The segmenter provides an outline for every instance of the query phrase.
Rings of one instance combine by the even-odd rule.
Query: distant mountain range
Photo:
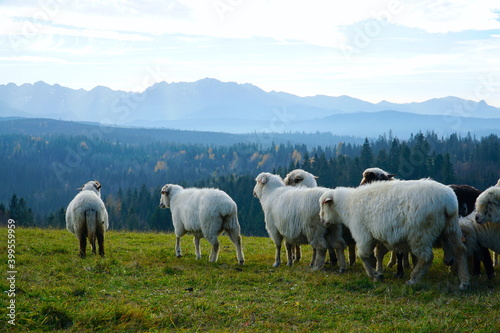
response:
[[[403,138],[419,131],[434,131],[441,135],[469,133],[481,136],[500,132],[500,109],[489,105],[483,101],[478,102],[452,97],[437,98],[418,103],[397,104],[384,101],[375,104],[347,96],[332,97],[324,96],[301,97],[283,92],[267,92],[253,85],[219,81],[207,78],[196,82],[158,83],[139,93],[112,90],[106,87],[99,86],[89,91],[81,89],[76,90],[58,85],[50,85],[40,81],[33,84],[16,85],[12,83],[0,86],[0,117],[46,118],[84,122],[88,121],[119,126],[132,126],[235,133],[270,132],[331,132],[335,135],[364,136],[374,137],[390,131]]]

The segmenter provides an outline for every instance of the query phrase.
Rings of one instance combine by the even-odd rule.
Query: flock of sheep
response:
[[[378,168],[370,168],[364,171],[360,186],[355,188],[339,187],[332,189],[317,186],[315,176],[301,169],[294,170],[283,179],[278,175],[263,172],[257,176],[253,193],[260,201],[264,213],[266,230],[276,246],[274,268],[281,264],[281,246],[284,240],[287,252],[287,266],[301,259],[301,245],[309,244],[314,249],[310,267],[314,270],[322,269],[328,252],[331,265],[338,265],[340,273],[346,272],[347,266],[344,251],[348,246],[350,266],[359,257],[368,276],[378,281],[383,280],[383,257],[390,250],[393,254],[390,265],[397,264],[397,276],[402,278],[405,268],[409,267],[409,254],[413,259],[413,267],[407,284],[415,284],[426,274],[433,260],[433,248],[439,247],[443,249],[445,264],[452,266],[452,271],[458,275],[461,290],[469,288],[469,265],[475,274],[479,274],[481,261],[489,278],[495,276],[490,251],[500,252],[500,181],[483,192],[466,185],[444,185],[431,179],[409,180],[398,180],[392,175]],[[176,257],[182,256],[180,238],[187,233],[193,234],[197,259],[201,258],[199,244],[201,238],[205,238],[212,246],[209,262],[217,261],[219,250],[218,237],[223,231],[235,245],[238,263],[244,263],[236,203],[223,191],[210,188],[183,188],[179,185],[167,184],[161,189],[160,208],[170,208],[176,237]],[[84,185],[68,206],[66,213],[67,229],[76,235],[80,243],[80,257],[86,257],[86,237],[91,242],[92,254],[96,254],[96,239],[99,246],[99,254],[104,257],[104,233],[109,227],[107,210],[100,196],[101,185],[96,181],[90,181]]]

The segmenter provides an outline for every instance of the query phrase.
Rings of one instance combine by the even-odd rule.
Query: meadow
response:
[[[17,228],[16,232],[15,267],[16,271],[15,314],[15,326],[8,323],[9,296],[4,292],[1,301],[0,331],[130,332],[274,332],[496,332],[500,331],[500,276],[489,281],[485,276],[471,277],[471,290],[459,292],[457,278],[451,275],[442,262],[442,250],[435,250],[434,263],[422,282],[414,286],[405,285],[405,280],[392,278],[395,268],[385,268],[385,282],[374,282],[366,276],[359,260],[344,274],[338,274],[337,269],[326,266],[323,271],[311,272],[308,266],[311,255],[310,247],[303,245],[304,259],[292,267],[273,268],[274,245],[269,238],[242,237],[246,261],[244,266],[237,265],[234,246],[225,235],[220,237],[221,250],[217,264],[208,262],[209,245],[202,239],[202,260],[195,260],[192,236],[182,238],[183,258],[176,258],[174,254],[175,238],[173,234],[159,233],[138,233],[109,231],[106,235],[106,257],[91,255],[84,259],[79,258],[76,237],[65,230],[26,228]],[[2,291],[9,291],[7,257],[7,228],[0,228],[0,242],[3,277],[0,283]]]

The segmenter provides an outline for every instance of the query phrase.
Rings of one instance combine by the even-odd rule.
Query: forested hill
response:
[[[241,143],[255,143],[266,146],[276,143],[304,144],[310,147],[321,145],[331,145],[339,142],[362,143],[364,138],[349,136],[341,136],[326,132],[307,133],[303,132],[271,133],[258,132],[243,134],[237,134],[217,132],[181,130],[175,129],[120,127],[102,125],[97,123],[86,123],[48,119],[28,118],[0,118],[0,135],[11,134],[25,134],[35,136],[74,135],[80,135],[112,142],[118,142],[128,144],[146,144],[156,142],[168,142],[182,144],[223,145],[231,145]],[[227,132],[231,132],[231,128],[227,127]]]
[[[5,223],[7,216],[17,219],[20,226],[27,225],[64,227],[64,209],[76,193],[76,189],[87,181],[97,179],[103,184],[102,196],[109,211],[111,228],[129,230],[172,230],[169,210],[158,209],[160,187],[167,183],[178,183],[184,186],[209,186],[223,189],[237,202],[243,233],[247,235],[266,235],[262,213],[258,200],[252,196],[255,176],[260,172],[267,171],[285,175],[290,169],[301,167],[319,176],[318,185],[329,187],[358,185],[363,170],[368,167],[377,166],[394,173],[403,180],[430,177],[447,184],[454,183],[469,184],[482,190],[496,183],[500,175],[500,139],[495,134],[482,138],[451,136],[442,139],[431,133],[425,134],[419,133],[406,140],[384,136],[358,144],[325,141],[323,145],[311,146],[295,143],[277,143],[265,145],[257,143],[228,143],[224,145],[179,143],[169,137],[162,140],[146,140],[141,143],[98,135],[94,132],[57,134],[27,131],[23,134],[0,134],[0,144],[2,185],[0,189],[0,222]]]

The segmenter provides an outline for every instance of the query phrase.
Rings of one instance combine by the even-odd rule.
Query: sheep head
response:
[[[298,186],[315,187],[317,186],[316,179],[319,178],[315,176],[310,173],[305,171],[301,169],[296,169],[287,174],[287,175],[284,180],[285,185],[290,186]]]
[[[276,175],[266,172],[259,174],[256,179],[256,184],[253,191],[253,195],[261,200],[262,196],[263,190],[265,188],[271,188],[285,186],[284,182],[283,181],[279,175]]]
[[[81,187],[76,190],[82,191],[86,191],[88,190],[90,191],[94,191],[100,198],[100,190],[102,186],[101,185],[97,180],[93,181],[90,181],[85,184]]]
[[[476,201],[476,223],[483,224],[487,222],[500,223],[500,186],[496,185],[489,188],[479,195]]]
[[[320,217],[321,223],[327,226],[331,224],[337,223],[339,221],[334,202],[334,190],[329,190],[331,191],[326,192],[321,196],[319,200],[320,208]]]
[[[363,178],[361,181],[360,185],[362,185],[370,183],[374,181],[384,181],[393,180],[395,176],[395,174],[391,174],[379,168],[367,168],[363,173]]]
[[[170,199],[169,195],[172,188],[173,187],[169,184],[165,185],[164,185],[161,190],[161,194],[159,207],[162,209],[169,208],[170,206]]]

